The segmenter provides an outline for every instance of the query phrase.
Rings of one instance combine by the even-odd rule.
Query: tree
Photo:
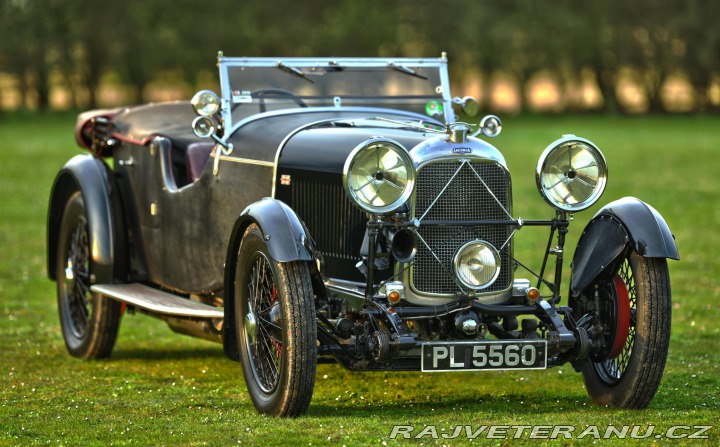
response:
[[[43,10],[37,2],[30,0],[22,1],[2,0],[0,7],[2,14],[2,26],[0,30],[0,50],[4,55],[4,70],[16,77],[18,81],[21,100],[21,107],[27,107],[31,90],[35,90],[37,98],[36,105],[39,110],[45,110],[49,104],[49,78],[50,68],[47,58],[50,22]]]

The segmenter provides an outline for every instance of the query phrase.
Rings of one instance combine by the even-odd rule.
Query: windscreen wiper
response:
[[[388,67],[399,72],[412,76],[417,77],[424,80],[428,80],[428,77],[419,74],[410,68],[403,65],[397,64],[393,62],[389,62]]]
[[[442,127],[436,124],[427,122],[420,120],[417,124],[413,123],[400,121],[386,118],[382,117],[376,117],[373,119],[380,121],[388,122],[406,127],[414,128],[415,129],[433,133],[445,133],[445,130],[438,129],[438,127]],[[433,127],[425,127],[427,126],[435,126]]]
[[[306,80],[314,84],[314,81],[311,79],[300,70],[297,68],[289,66],[286,65],[281,62],[278,62],[277,67],[281,70],[285,72],[295,76]]]

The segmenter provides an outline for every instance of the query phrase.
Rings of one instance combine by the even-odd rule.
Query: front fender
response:
[[[77,155],[67,162],[58,174],[52,188],[48,212],[47,237],[47,272],[50,279],[56,280],[57,248],[62,217],[68,198],[77,191],[82,191],[85,207],[91,250],[90,274],[94,276],[94,283],[109,283],[113,281],[114,274],[115,248],[115,229],[116,223],[113,218],[110,179],[107,166],[100,160],[89,155]]]
[[[602,208],[589,223],[580,238],[571,265],[572,275],[570,291],[572,296],[576,296],[583,290],[630,245],[640,256],[679,259],[678,250],[673,236],[666,222],[654,208],[636,198],[626,197],[613,202]]]
[[[249,225],[255,223],[259,226],[266,240],[269,255],[275,262],[286,262],[302,260],[309,261],[314,258],[307,246],[310,242],[304,226],[293,210],[281,201],[271,198],[265,198],[250,205],[242,212],[233,229],[231,241],[237,241],[239,247],[239,240]]]
[[[309,261],[314,260],[311,247],[311,241],[303,224],[293,210],[282,202],[272,198],[265,198],[248,206],[241,214],[234,225],[229,242],[224,275],[225,285],[223,344],[225,353],[230,359],[239,361],[239,348],[236,337],[234,295],[234,278],[238,252],[242,238],[247,228],[254,223],[258,225],[265,238],[269,254],[274,262]]]

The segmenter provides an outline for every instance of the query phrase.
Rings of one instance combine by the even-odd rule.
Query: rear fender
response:
[[[641,256],[665,258],[679,260],[679,254],[674,238],[666,222],[654,208],[638,199],[631,197],[626,197],[608,204],[599,211],[588,224],[579,240],[571,266],[572,274],[570,291],[572,296],[576,296],[588,286],[629,246]]]
[[[47,235],[47,272],[50,279],[56,280],[57,249],[60,227],[66,202],[76,192],[81,190],[85,206],[91,250],[90,274],[95,283],[111,283],[118,272],[115,260],[121,250],[117,243],[122,239],[121,230],[122,222],[114,218],[110,170],[102,161],[90,155],[77,155],[66,163],[57,176],[52,188],[48,212]]]
[[[247,228],[253,223],[257,224],[264,236],[270,257],[276,262],[307,261],[314,261],[313,249],[309,235],[304,225],[292,209],[279,200],[269,198],[265,198],[248,206],[241,214],[237,220],[232,231],[225,264],[224,307],[223,344],[225,353],[230,359],[239,361],[239,347],[236,335],[234,292],[234,279],[239,247],[243,236]],[[317,272],[312,267],[310,272]],[[313,277],[313,284],[317,283]]]

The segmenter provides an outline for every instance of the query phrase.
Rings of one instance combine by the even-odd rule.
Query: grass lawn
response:
[[[670,263],[673,293],[673,324],[669,359],[659,392],[647,410],[619,411],[594,405],[588,400],[581,378],[569,365],[548,370],[507,373],[350,373],[335,365],[319,365],[313,401],[307,416],[292,420],[278,420],[256,414],[246,392],[239,365],[224,358],[221,346],[172,333],[161,321],[143,316],[125,315],[112,360],[84,361],[69,357],[64,348],[56,307],[54,283],[47,279],[45,269],[45,228],[47,203],[54,176],[65,161],[78,152],[72,137],[74,117],[69,115],[0,116],[0,441],[0,445],[344,445],[462,445],[468,442],[463,435],[456,439],[388,439],[393,425],[413,425],[417,433],[429,423],[448,433],[459,425],[573,425],[577,436],[588,425],[637,425],[641,435],[654,425],[652,436],[638,440],[557,439],[549,444],[665,445],[689,442],[658,437],[672,426],[712,425],[709,438],[692,443],[720,445],[720,277],[720,205],[720,117],[537,117],[505,119],[504,133],[492,142],[505,153],[513,178],[515,215],[528,219],[553,217],[535,188],[534,171],[538,156],[550,142],[569,132],[591,139],[603,150],[609,164],[609,184],[599,205],[629,194],[646,200],[662,213],[676,236],[682,260]],[[545,230],[527,228],[517,234],[516,256],[537,268],[547,239]],[[570,255],[585,223],[600,206],[575,215],[567,245]],[[535,439],[512,440],[512,430],[508,439],[474,439],[473,444],[511,445],[537,443]]]

